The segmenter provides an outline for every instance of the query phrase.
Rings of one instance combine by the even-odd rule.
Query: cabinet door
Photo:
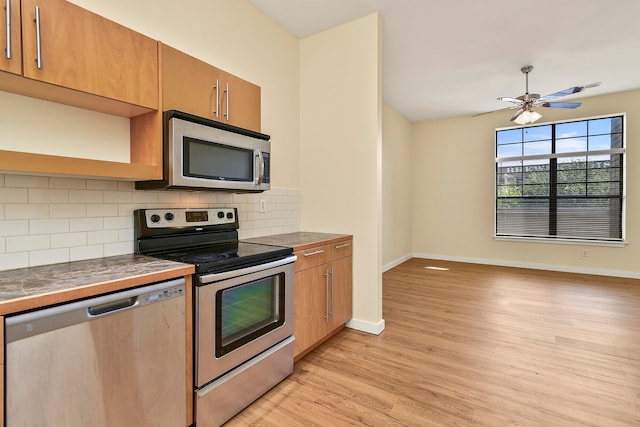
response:
[[[261,132],[261,92],[260,87],[238,77],[220,70],[219,78],[221,85],[221,104],[222,116],[220,120],[226,123],[247,129],[253,130],[257,132]]]
[[[330,312],[331,313],[329,327],[329,331],[336,329],[352,318],[352,257],[348,256],[337,260],[332,263],[333,274],[330,299],[331,303]]]
[[[21,29],[20,14],[20,0],[4,0],[4,4],[0,14],[3,18],[1,24],[3,28],[0,32],[0,42],[2,47],[0,50],[2,53],[0,59],[0,70],[10,72],[18,75],[22,74],[22,49],[20,27]],[[10,32],[6,31],[10,26]]]
[[[219,73],[219,69],[169,46],[161,45],[162,71],[163,110],[176,110],[206,118],[217,120],[221,117],[221,111],[217,112],[218,117],[216,117],[216,81]],[[218,91],[218,103],[223,92]]]
[[[35,0],[22,0],[23,75],[32,79],[153,109],[158,109],[158,50],[156,41],[100,16],[63,0],[49,0],[42,2]],[[39,27],[36,21],[36,9],[39,10]]]
[[[314,345],[325,336],[327,325],[327,316],[328,306],[327,291],[329,286],[329,282],[327,278],[327,265],[321,265],[298,273],[297,272],[295,277],[294,326],[294,334],[295,338],[294,347],[294,357],[298,355]]]

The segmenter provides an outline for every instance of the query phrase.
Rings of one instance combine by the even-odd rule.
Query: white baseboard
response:
[[[490,265],[521,268],[525,268],[541,270],[564,272],[615,277],[630,278],[636,279],[640,278],[640,272],[636,272],[612,270],[569,266],[512,261],[463,257],[446,256],[433,254],[419,253],[414,253],[413,257],[419,258],[470,263]]]
[[[354,329],[372,334],[379,335],[385,328],[385,320],[383,319],[376,323],[369,322],[357,319],[352,319],[347,322],[345,326],[349,328]]]
[[[414,256],[411,254],[407,255],[387,264],[382,267],[382,271],[383,273],[395,267],[412,258]]]

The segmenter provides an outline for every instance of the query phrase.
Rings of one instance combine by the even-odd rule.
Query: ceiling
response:
[[[602,82],[601,86],[588,89],[582,94],[561,98],[567,100],[640,88],[640,0],[309,0],[250,0],[253,4],[300,39],[376,11],[380,14],[382,23],[383,101],[411,121],[416,122],[461,116],[469,116],[510,106],[496,97],[517,97],[525,93],[525,78],[519,69],[526,64],[535,66],[529,77],[529,92],[544,95],[574,86]]]

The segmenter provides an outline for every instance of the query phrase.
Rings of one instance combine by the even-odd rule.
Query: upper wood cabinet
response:
[[[261,131],[260,87],[164,44],[161,45],[163,110],[177,110],[259,132]]]
[[[22,55],[21,32],[20,7],[20,0],[5,0],[4,8],[1,9],[2,23],[4,28],[0,33],[0,42],[2,46],[0,60],[0,70],[19,75],[22,73]]]
[[[130,118],[159,110],[158,42],[152,39],[63,0],[5,0],[2,16],[6,19],[0,23],[0,90],[63,104]],[[57,174],[128,179],[158,179],[162,177],[161,142],[136,139],[132,134],[130,162],[115,162],[13,151],[0,150],[0,170],[44,174]],[[9,45],[12,58],[7,58]],[[11,30],[7,33],[7,22]]]
[[[143,35],[64,0],[22,0],[23,75],[28,78],[152,109],[158,109],[158,82],[157,41]]]

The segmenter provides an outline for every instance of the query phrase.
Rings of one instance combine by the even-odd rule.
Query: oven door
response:
[[[297,257],[291,256],[282,260],[234,271],[217,274],[203,274],[198,277],[195,293],[196,297],[196,364],[196,386],[201,387],[292,335],[293,327],[294,262]]]

